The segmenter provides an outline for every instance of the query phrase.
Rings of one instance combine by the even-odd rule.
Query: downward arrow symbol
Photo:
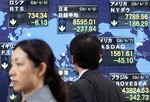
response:
[[[59,29],[62,33],[65,29],[65,28],[62,24],[59,28]]]
[[[13,20],[10,20],[10,23],[13,25],[15,25],[17,21],[15,19],[11,19]]]
[[[111,24],[114,26],[116,26],[118,22],[114,20],[110,22],[112,23]]]
[[[13,94],[11,96],[10,94],[10,99],[13,100],[17,97]]]
[[[8,66],[8,64],[4,63],[1,65],[5,70]]]

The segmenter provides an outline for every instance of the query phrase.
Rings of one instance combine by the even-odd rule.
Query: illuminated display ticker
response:
[[[10,59],[13,52],[13,49],[16,44],[17,43],[7,42],[0,42],[0,57],[1,55],[0,62],[1,64],[0,69],[7,69],[7,71],[10,67],[9,68],[10,63],[9,65],[10,62]]]
[[[148,17],[149,19],[149,14],[147,13],[126,13],[114,14],[115,13],[111,14],[111,19],[112,19],[111,23],[112,27],[114,23],[115,25],[115,27],[148,27],[149,26]]]
[[[58,5],[58,33],[67,32],[95,32],[99,31],[97,30],[97,26],[98,20],[97,22],[98,14],[98,6],[96,5]]]
[[[143,0],[139,1],[141,0],[135,1],[120,1],[110,0],[110,11],[111,15],[110,22],[112,28],[116,28],[114,27],[121,28],[138,27],[148,27],[149,25],[149,14],[145,12],[148,11],[149,11],[149,5],[150,7],[149,3],[150,4],[149,0]],[[144,11],[142,12],[139,11]]]
[[[49,12],[49,8],[48,3],[49,5],[49,0],[27,0],[29,1],[24,0],[20,0],[16,1],[12,0],[9,0],[9,27],[20,27],[18,26],[24,27],[33,26],[31,27],[38,26],[48,26],[48,20]]]
[[[110,73],[109,77],[111,81],[112,80],[117,86],[121,87],[122,91],[124,94],[127,100],[131,102],[135,101],[138,102],[149,102],[150,100],[150,91],[149,87],[150,79],[150,75],[148,74],[131,73]]]
[[[101,43],[102,53],[102,59],[103,59],[100,65],[111,66],[111,65],[115,66],[122,65],[135,65],[134,56],[134,38],[118,38],[104,37],[100,37],[99,39]]]

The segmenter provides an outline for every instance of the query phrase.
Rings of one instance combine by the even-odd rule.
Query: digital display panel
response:
[[[0,102],[12,102],[16,96],[13,90],[11,81],[8,73],[10,68],[11,56],[13,52],[13,47],[16,43],[25,39],[41,39],[47,42],[51,47],[54,53],[55,57],[55,66],[64,81],[68,83],[76,81],[78,78],[78,74],[72,62],[72,57],[69,51],[69,46],[70,42],[76,35],[76,33],[81,33],[88,32],[97,36],[98,36],[101,43],[102,51],[102,58],[98,69],[104,76],[113,80],[116,84],[122,88],[122,92],[125,94],[129,102],[148,102],[149,97],[147,96],[148,92],[149,84],[149,79],[132,79],[133,74],[138,77],[141,76],[149,76],[150,72],[150,30],[149,26],[150,20],[150,5],[149,0],[87,0],[23,0],[0,0],[0,56],[0,93],[2,93],[0,96]],[[140,86],[136,86],[136,83],[144,82],[145,81],[144,85],[147,87]],[[122,75],[128,76],[126,80],[117,77]],[[146,72],[148,74],[142,74]],[[129,85],[133,83],[133,86]],[[135,96],[135,92],[137,93]]]
[[[116,65],[114,66],[121,65],[123,66],[124,65],[128,66],[126,65],[135,65],[134,58],[134,38],[113,38],[105,37],[103,38],[99,38],[101,43],[102,53],[103,51],[102,56],[102,61],[101,65],[105,65],[107,66],[112,65],[110,66]]]
[[[127,100],[133,102],[149,102],[150,100],[150,74],[146,74],[132,73],[128,74],[130,73],[110,73],[110,79],[117,85],[122,88],[122,91],[125,95]]]
[[[35,26],[48,26],[49,8],[48,10],[49,4],[49,0],[9,0],[9,27],[15,27],[22,26],[26,27]],[[42,9],[37,9],[37,8],[41,8]]]
[[[72,32],[97,32],[98,12],[98,6],[96,5],[58,5],[58,32],[65,32],[63,33]]]
[[[139,1],[131,0],[121,0],[123,1],[110,0],[110,7],[111,21],[110,21],[112,29],[114,27],[122,28],[133,27],[148,27],[149,25],[149,14],[145,12],[148,11],[149,11],[150,4],[149,0],[137,0]],[[138,10],[143,11],[141,12],[135,12]]]
[[[10,58],[13,52],[13,49],[15,44],[11,42],[0,42],[0,54],[1,52],[0,57],[1,55],[0,62],[1,60],[0,64],[1,63],[0,69],[3,70],[9,70],[10,68]]]

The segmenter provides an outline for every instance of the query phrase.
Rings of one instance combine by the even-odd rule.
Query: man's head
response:
[[[101,45],[99,40],[98,37],[97,37],[94,35],[86,33],[82,34],[77,35],[71,42],[70,45],[70,52],[73,57],[73,64],[75,64],[75,63],[80,67],[84,69],[97,69],[99,65],[99,61],[101,57],[100,58],[101,54]]]

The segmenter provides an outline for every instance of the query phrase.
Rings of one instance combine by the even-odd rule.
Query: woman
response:
[[[16,102],[61,102],[65,102],[66,100],[66,86],[64,82],[61,78],[57,72],[54,67],[54,55],[51,49],[48,44],[41,40],[37,39],[33,39],[31,40],[25,40],[20,42],[15,46],[13,54],[11,60],[11,64],[12,66],[9,72],[13,86],[13,87],[15,91],[20,93],[20,95],[16,98]]]

